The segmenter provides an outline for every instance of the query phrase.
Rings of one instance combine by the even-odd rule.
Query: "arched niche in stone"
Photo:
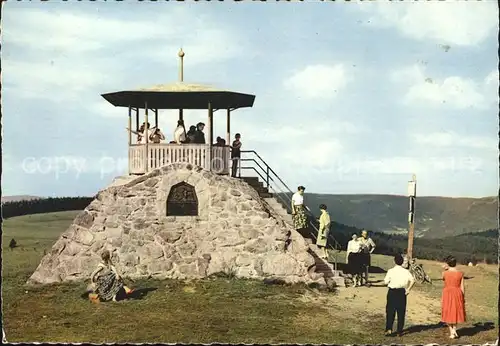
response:
[[[172,186],[168,195],[166,204],[166,216],[198,216],[198,200],[196,192],[194,187],[186,182],[181,182]]]

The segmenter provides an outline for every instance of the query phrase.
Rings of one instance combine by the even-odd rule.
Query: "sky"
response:
[[[418,196],[480,197],[498,194],[498,9],[495,1],[469,2],[304,2],[300,3],[210,2],[128,2],[9,2],[2,5],[2,68],[3,160],[2,185],[3,195],[89,196],[104,188],[117,176],[127,174],[128,109],[113,107],[100,94],[177,81],[179,60],[177,53],[180,47],[185,51],[183,80],[256,95],[253,108],[236,110],[232,115],[231,130],[242,134],[243,149],[256,151],[291,189],[303,184],[308,192],[342,194],[406,194],[408,180],[416,173]],[[177,120],[175,111],[159,111],[160,126],[170,141]],[[214,136],[225,136],[226,119],[222,111],[214,115]],[[186,123],[207,122],[207,112],[184,110]]]

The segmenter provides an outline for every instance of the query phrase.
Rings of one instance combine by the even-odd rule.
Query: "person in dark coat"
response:
[[[206,144],[205,135],[203,131],[205,126],[205,124],[201,122],[197,124],[196,129],[195,138],[195,142],[193,143],[200,144]]]
[[[231,176],[236,179],[237,174],[238,166],[241,156],[241,148],[242,144],[240,140],[241,136],[238,132],[235,136],[235,139],[232,144],[231,149],[232,170]]]

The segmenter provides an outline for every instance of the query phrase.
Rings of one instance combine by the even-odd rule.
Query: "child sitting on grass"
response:
[[[132,293],[133,290],[124,285],[123,281],[112,262],[110,252],[106,249],[101,255],[102,262],[98,266],[91,276],[91,282],[95,291],[88,296],[93,301],[115,301]]]

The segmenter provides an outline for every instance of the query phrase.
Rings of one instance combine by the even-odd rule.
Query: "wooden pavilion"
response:
[[[181,49],[179,53],[180,61],[179,82],[175,83],[158,85],[146,88],[108,93],[100,95],[116,107],[128,107],[129,157],[129,174],[143,174],[149,171],[171,163],[186,162],[220,174],[229,174],[230,168],[230,146],[231,141],[230,128],[230,122],[231,112],[239,108],[252,107],[255,99],[255,95],[246,94],[223,90],[204,85],[184,83],[183,78],[183,59],[185,54]],[[138,133],[140,129],[140,109],[144,110],[144,123],[148,124],[151,111],[154,115],[154,126],[158,128],[158,109],[179,109],[179,120],[183,120],[183,109],[208,109],[208,138],[206,144],[170,144],[167,136],[166,143],[150,143],[148,131],[144,131],[144,142],[133,141],[132,115],[135,111],[135,128]],[[226,146],[214,146],[213,121],[213,114],[219,110],[226,110],[227,119]]]

